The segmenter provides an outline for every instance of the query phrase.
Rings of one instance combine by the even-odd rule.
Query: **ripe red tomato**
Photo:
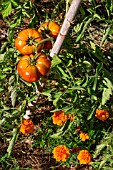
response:
[[[50,21],[52,22],[46,22],[39,27],[38,32],[42,34],[44,38],[48,38],[46,36],[47,33],[50,37],[54,37],[52,38],[56,39],[60,30],[60,28],[59,24],[56,23],[56,22]],[[52,48],[52,44],[51,41],[46,41],[44,44],[44,48],[47,49],[51,49]]]
[[[52,42],[50,41],[45,41],[44,43],[44,47],[42,48],[47,49],[49,49],[47,50],[52,49]]]
[[[42,53],[39,53],[36,57],[37,61],[36,66],[38,69],[38,70],[42,76],[45,76],[48,72],[50,69],[51,65],[51,61],[48,56],[44,53],[40,52]]]
[[[25,81],[30,82],[36,82],[41,76],[45,76],[50,69],[51,63],[51,61],[46,54],[41,52],[40,54],[39,52],[39,54],[35,56],[31,54],[32,55],[24,55],[19,61],[17,65],[17,69],[19,74]]]
[[[55,22],[49,22],[48,29],[49,27],[50,33],[49,35],[55,38],[57,38],[58,34],[60,30],[60,26]]]
[[[25,55],[29,54],[27,55],[35,53],[36,47],[36,43],[41,41],[43,38],[41,34],[37,31],[33,29],[28,29],[30,28],[23,30],[20,32],[19,33],[16,39],[15,40],[15,47],[19,50],[21,54]],[[38,52],[43,48],[44,44],[42,43],[40,44],[39,44],[37,48]]]

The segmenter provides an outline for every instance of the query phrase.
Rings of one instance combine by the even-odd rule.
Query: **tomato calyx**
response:
[[[37,62],[37,53],[36,55],[32,55],[31,53],[30,57],[29,64],[33,66],[35,66]]]
[[[29,45],[27,46],[31,46],[35,44],[35,40],[38,38],[29,37],[31,38],[27,38],[29,39],[25,42]]]
[[[42,35],[44,38],[51,37],[47,35],[50,35],[50,31],[51,32],[48,27],[44,27],[46,28],[42,30]]]

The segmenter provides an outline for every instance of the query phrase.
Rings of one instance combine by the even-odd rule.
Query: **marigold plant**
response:
[[[80,164],[89,164],[91,161],[92,156],[91,155],[89,151],[87,150],[81,150],[78,155],[77,158],[78,159]]]
[[[34,122],[33,124],[32,120],[26,120],[28,119],[24,120],[23,119],[22,124],[20,128],[20,132],[24,134],[24,135],[28,135],[29,133],[33,133],[34,131]]]
[[[88,133],[85,133],[81,131],[79,135],[80,139],[83,141],[87,140],[88,138],[89,140],[89,136]]]
[[[101,120],[101,121],[105,121],[108,117],[109,119],[109,115],[108,111],[104,110],[102,110],[96,109],[96,112],[95,117]]]
[[[57,161],[61,161],[65,162],[69,157],[70,153],[68,148],[67,147],[63,145],[60,145],[56,147],[53,149],[53,156],[56,160]]]
[[[54,112],[53,116],[52,114],[53,124],[59,125],[57,126],[62,126],[66,121],[67,120],[67,116],[65,115],[63,111],[58,111]]]

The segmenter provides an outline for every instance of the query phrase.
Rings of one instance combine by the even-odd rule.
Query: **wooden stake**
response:
[[[59,52],[61,48],[63,42],[66,36],[70,26],[74,18],[76,13],[77,13],[79,7],[82,0],[73,0],[71,4],[71,6],[70,6],[65,18],[59,33],[52,49],[50,53],[50,57],[53,57],[56,53],[56,56]]]

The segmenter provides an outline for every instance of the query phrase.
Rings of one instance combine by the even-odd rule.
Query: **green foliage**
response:
[[[0,59],[0,129],[1,127],[0,137],[4,143],[7,143],[7,148],[1,157],[0,162],[4,170],[5,164],[7,169],[33,169],[30,167],[22,167],[18,163],[18,158],[15,157],[15,144],[19,143],[19,144],[29,138],[33,141],[31,145],[33,149],[39,148],[44,149],[46,153],[52,154],[54,147],[61,145],[66,145],[70,151],[70,156],[65,163],[60,162],[58,165],[75,166],[79,163],[77,159],[78,152],[74,153],[71,151],[75,148],[86,149],[92,154],[92,168],[101,170],[112,169],[113,165],[113,137],[112,133],[113,117],[113,54],[112,50],[113,36],[113,4],[112,0],[103,0],[99,1],[89,0],[90,1],[83,0],[75,19],[72,24],[67,36],[58,55],[55,55],[52,59],[52,64],[50,73],[39,81],[34,83],[25,82],[18,74],[16,67],[19,60],[22,56],[14,47],[14,41],[19,31],[27,27],[38,29],[38,25],[46,21],[47,19],[57,21],[62,25],[63,20],[71,2],[70,0],[51,1],[50,4],[50,12],[48,6],[45,5],[46,2],[31,1],[27,0],[23,1],[13,0],[1,0],[1,11],[4,22],[8,24],[7,29],[7,38],[2,40]],[[35,125],[35,129],[34,134],[32,134],[27,137],[19,133],[19,128],[26,110],[31,110],[32,113],[31,118]],[[72,121],[68,118],[62,126],[58,126],[53,123],[52,115],[59,110],[64,111],[65,115],[74,114],[74,120]],[[108,110],[109,114],[109,118],[105,121],[98,120],[95,116],[96,108]],[[79,136],[81,130],[89,135],[89,140],[83,142]],[[50,51],[42,49],[43,51],[49,55]],[[44,82],[45,84],[43,90],[41,86]],[[80,131],[77,131],[78,127],[80,127]],[[37,92],[37,88],[41,90]]]

